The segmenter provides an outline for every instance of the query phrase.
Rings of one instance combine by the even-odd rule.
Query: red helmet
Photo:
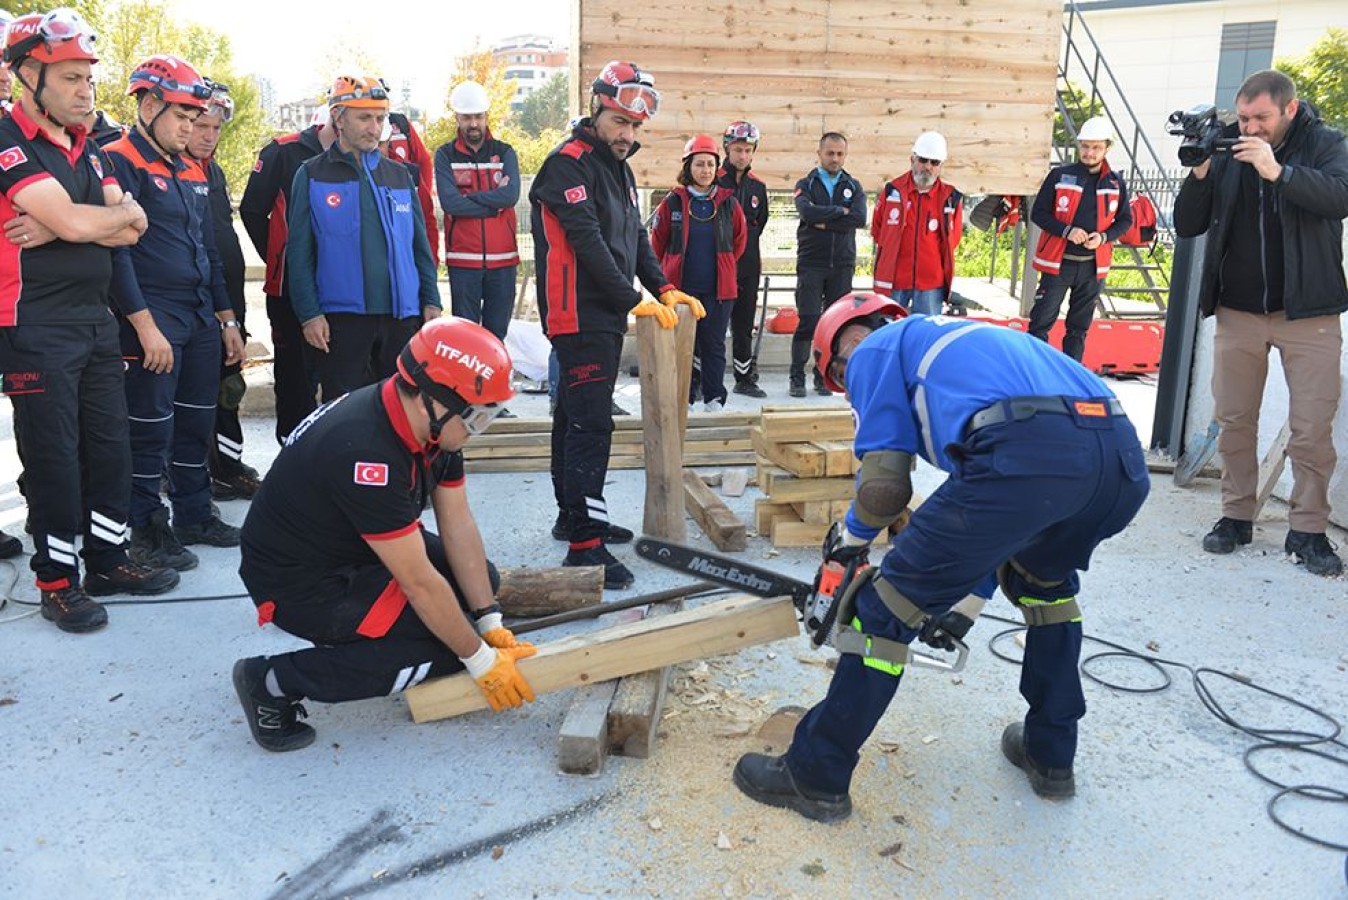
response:
[[[143,91],[151,91],[160,99],[167,103],[178,104],[202,110],[207,110],[213,92],[199,73],[187,62],[177,57],[168,55],[156,55],[149,58],[136,67],[129,78],[128,95],[138,95]]]
[[[476,434],[485,428],[514,394],[511,384],[512,367],[510,358],[502,341],[481,325],[465,319],[443,317],[427,322],[409,341],[399,355],[397,368],[400,378],[446,408],[448,412],[437,424],[432,414],[432,440],[438,439],[439,427],[453,415],[461,416],[470,432]]]
[[[690,139],[685,145],[682,156],[682,160],[686,161],[694,155],[701,153],[711,154],[716,158],[719,166],[721,151],[711,136],[704,134],[699,134]]]
[[[78,13],[62,6],[47,13],[33,13],[13,19],[5,32],[3,61],[13,66],[28,57],[45,64],[69,60],[84,60],[94,64],[99,60],[93,48],[97,35]]]
[[[747,121],[737,120],[726,127],[723,137],[723,144],[727,146],[732,143],[739,141],[746,142],[756,147],[760,139],[760,131],[757,126]]]
[[[829,367],[834,361],[837,337],[844,327],[860,319],[866,319],[873,316],[892,319],[905,317],[908,313],[899,303],[877,293],[866,291],[859,291],[845,295],[834,302],[820,317],[815,328],[813,340],[813,355],[816,367],[821,375],[826,386],[835,393],[843,393],[845,389],[834,380]]]
[[[660,95],[654,88],[654,77],[630,62],[610,61],[592,84],[591,111],[593,115],[603,108],[610,108],[643,121],[656,115],[660,105]]]

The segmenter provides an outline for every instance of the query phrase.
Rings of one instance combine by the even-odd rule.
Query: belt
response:
[[[1004,399],[975,412],[971,417],[965,429],[966,436],[981,428],[1010,421],[1022,421],[1041,413],[1092,417],[1125,416],[1122,403],[1113,397],[1107,400],[1054,396],[1023,396]]]

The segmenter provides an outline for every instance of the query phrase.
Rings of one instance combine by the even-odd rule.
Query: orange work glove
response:
[[[702,303],[695,297],[675,289],[660,294],[659,299],[665,305],[671,308],[678,304],[687,305],[695,318],[699,320],[705,317],[706,311]]]
[[[660,303],[649,297],[645,297],[631,310],[631,314],[638,317],[649,316],[654,316],[663,329],[673,329],[677,324],[677,313],[671,308]]]
[[[518,641],[512,631],[503,626],[503,616],[498,605],[493,604],[485,614],[474,613],[476,629],[484,641],[493,648],[502,649],[509,648],[530,647],[534,646],[526,642]]]
[[[462,660],[493,711],[499,712],[508,707],[512,708],[521,706],[523,702],[532,702],[535,698],[533,691],[516,666],[516,660],[535,655],[536,647],[527,644],[514,648],[495,649],[485,644],[471,657]]]

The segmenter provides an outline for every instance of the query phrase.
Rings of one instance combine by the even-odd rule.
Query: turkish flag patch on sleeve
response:
[[[583,202],[588,198],[586,187],[583,184],[566,190],[564,194],[566,201],[570,204],[575,204]]]
[[[16,146],[6,149],[0,153],[0,170],[8,171],[18,165],[25,163],[28,159],[22,148]]]
[[[354,483],[358,485],[377,486],[387,486],[389,481],[389,469],[386,463],[363,462],[357,461],[354,467]]]

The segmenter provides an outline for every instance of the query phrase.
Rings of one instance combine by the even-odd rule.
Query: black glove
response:
[[[846,545],[843,540],[844,528],[842,522],[834,522],[824,540],[822,551],[824,564],[831,562],[837,562],[846,567],[851,563],[859,560],[863,562],[867,562],[870,549],[870,543],[851,545]]]
[[[962,641],[974,624],[973,620],[959,612],[951,610],[942,614],[928,618],[919,632],[919,639],[928,645],[944,651],[955,651],[957,641]]]

